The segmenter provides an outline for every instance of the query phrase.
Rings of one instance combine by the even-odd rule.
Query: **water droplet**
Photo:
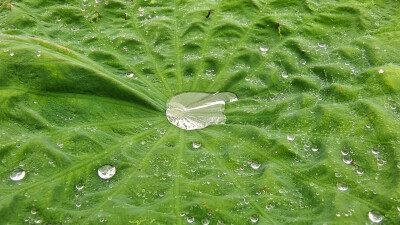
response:
[[[345,65],[348,66],[350,65],[350,62],[345,62]]]
[[[368,214],[369,219],[374,223],[380,223],[383,219],[383,217],[381,213],[377,211],[373,210],[374,211],[370,211]]]
[[[36,56],[39,57],[41,56],[41,51],[37,51],[37,52]]]
[[[378,74],[383,74],[385,72],[383,68],[380,68],[378,72],[380,73]]]
[[[16,169],[18,170],[14,170],[10,175],[10,179],[13,181],[18,181],[22,180],[25,176],[25,171],[20,169]]]
[[[284,72],[281,74],[282,78],[287,79],[288,78],[288,74]]]
[[[14,53],[12,52],[10,52],[10,56],[13,57],[14,55]]]
[[[319,150],[319,148],[315,147],[314,149],[314,147],[310,149],[314,152],[320,151]]]
[[[125,77],[130,78],[137,79],[137,75],[136,77],[135,74],[132,72],[130,72],[126,74],[125,73]]]
[[[76,187],[75,187],[77,191],[81,191],[84,187],[85,186],[81,184],[77,184]]]
[[[345,157],[344,155],[342,159],[345,164],[351,164],[353,160],[352,159],[349,155],[345,155]]]
[[[342,155],[345,156],[349,154],[349,151],[347,149],[343,149],[341,152]]]
[[[326,48],[328,46],[324,43],[318,43],[318,47],[322,48]]]
[[[265,210],[269,210],[273,208],[274,208],[274,204],[270,203],[272,204],[267,204],[265,208],[267,209]]]
[[[80,202],[79,204],[78,202],[75,206],[77,207],[75,208],[80,208],[81,206]]]
[[[270,49],[268,47],[264,46],[260,46],[259,50],[264,53],[265,52],[266,52]]]
[[[287,139],[289,141],[294,141],[295,140],[295,136],[289,136],[288,134]]]
[[[208,218],[203,218],[201,222],[202,222],[203,225],[209,225],[210,222]]]
[[[141,7],[139,7],[138,10],[140,12],[139,16],[142,17],[144,16],[144,11],[145,9]]]
[[[190,216],[186,218],[187,222],[189,223],[193,223],[195,219],[193,216]]]
[[[397,209],[400,213],[400,204],[398,207],[397,205]]]
[[[258,221],[259,220],[257,215],[252,215],[250,218],[251,222],[253,223],[257,223]]]
[[[300,62],[302,65],[306,65],[306,60],[302,59],[301,58]]]
[[[107,164],[103,166],[98,169],[98,176],[103,179],[109,179],[114,176],[116,172],[116,168],[113,166]]]
[[[252,169],[256,170],[260,168],[261,164],[259,162],[255,161],[250,163],[252,164],[251,165]]]
[[[201,143],[199,142],[194,142],[193,141],[192,146],[194,149],[199,149],[201,147]]]
[[[40,224],[42,221],[42,219],[40,218],[36,218],[34,222],[37,224]]]
[[[379,150],[375,149],[372,149],[371,151],[374,155],[378,155],[379,154]]]
[[[361,168],[357,168],[356,171],[357,174],[359,175],[363,175],[364,173],[364,172]]]
[[[230,101],[237,98],[235,94],[227,92],[211,94],[195,92],[189,92],[176,95],[169,100],[166,107],[167,108],[166,113],[167,118],[170,123],[184,130],[189,130],[202,129],[210,125],[217,124],[225,124],[226,118],[224,114],[225,106],[226,102]]]
[[[60,148],[63,148],[63,143],[59,143],[56,145]]]
[[[39,103],[37,101],[33,101],[34,105],[35,104]]]
[[[339,182],[338,184],[337,182],[337,186],[338,190],[343,191],[347,191],[348,189],[348,185],[347,184],[343,182]]]
[[[33,215],[37,214],[37,210],[33,209],[31,211],[32,216]]]

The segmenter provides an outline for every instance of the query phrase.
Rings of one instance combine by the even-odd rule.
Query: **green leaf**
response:
[[[397,224],[400,219],[400,150],[400,38],[400,5],[399,1],[273,0],[198,1],[122,0],[73,0],[65,2],[50,0],[18,0],[0,2],[0,224],[181,224],[252,224],[368,224],[380,221],[384,224]],[[183,92],[232,92],[240,99],[225,106],[226,124],[212,125],[200,130],[187,131],[170,124],[165,114],[167,100]],[[115,168],[115,174],[102,172],[106,179],[100,179],[97,170],[106,164]]]

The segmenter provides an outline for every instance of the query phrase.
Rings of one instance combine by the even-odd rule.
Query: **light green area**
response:
[[[382,224],[398,224],[400,220],[400,181],[400,2],[396,0],[267,0],[182,1],[140,0],[100,0],[94,1],[17,0],[10,3],[2,1],[0,14],[0,224],[101,224],[186,224],[194,218],[194,224],[200,224],[205,217],[213,224],[252,224],[250,216],[260,224],[369,224],[368,213],[373,210],[384,215]],[[226,105],[226,124],[210,126],[202,130],[184,131],[170,124],[165,115],[165,104],[174,94],[189,92],[232,92],[240,100]],[[99,179],[97,169],[106,164],[115,166],[116,174],[109,180]],[[24,169],[27,175],[20,181],[10,181],[10,174],[17,169]],[[341,189],[345,183],[348,188],[345,192],[338,189],[338,182]],[[200,148],[194,150],[193,142],[202,144]]]

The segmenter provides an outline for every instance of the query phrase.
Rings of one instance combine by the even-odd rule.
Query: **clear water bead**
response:
[[[282,78],[287,79],[288,78],[288,74],[287,73],[283,73],[281,74]]]
[[[199,149],[201,147],[201,143],[199,142],[194,142],[193,141],[192,146],[194,149]]]
[[[209,225],[210,222],[208,218],[203,218],[201,222],[202,222],[203,225]]]
[[[235,94],[227,92],[213,94],[196,92],[185,93],[179,94],[171,98],[167,103],[166,115],[169,122],[178,127],[185,130],[189,130],[202,129],[210,125],[219,124],[225,124],[226,118],[224,114],[225,104],[228,102],[238,101]]]
[[[385,72],[383,68],[380,68],[378,72],[380,73],[378,74],[383,74]]]
[[[10,178],[13,181],[18,181],[22,180],[25,176],[25,171],[20,169],[16,170],[12,172],[11,171]]]
[[[289,136],[288,134],[287,139],[289,141],[294,141],[295,140],[295,136]]]
[[[270,49],[268,47],[264,46],[260,46],[259,50],[264,53],[265,52],[266,52]]]
[[[195,220],[196,219],[192,216],[190,216],[186,218],[187,222],[189,223],[193,223]]]
[[[77,183],[76,187],[75,187],[77,191],[81,191],[84,187],[84,185],[78,184]]]
[[[252,169],[256,170],[260,168],[261,164],[259,162],[255,161],[250,163],[252,164],[251,165]]]
[[[257,215],[253,215],[250,217],[250,221],[253,223],[257,223],[258,221],[259,220]]]
[[[347,191],[348,189],[348,185],[347,184],[343,182],[339,182],[338,184],[337,182],[337,186],[338,190],[343,191]]]
[[[108,179],[112,178],[115,174],[116,172],[116,168],[114,166],[110,165],[109,166],[108,164],[103,166],[98,169],[98,176],[102,179]]]
[[[12,52],[10,52],[10,56],[13,57],[14,55],[14,53]]]
[[[314,152],[316,152],[320,149],[315,147],[314,149],[314,147],[310,149]]]
[[[381,213],[377,211],[373,210],[374,211],[370,211],[368,214],[369,219],[374,223],[380,223],[383,219],[383,217]]]

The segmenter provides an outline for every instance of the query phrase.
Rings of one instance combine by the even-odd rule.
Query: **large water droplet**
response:
[[[227,92],[211,94],[195,92],[191,92],[189,93],[185,93],[179,94],[171,98],[167,103],[166,115],[169,122],[178,127],[185,130],[190,130],[201,129],[214,124],[225,124],[226,118],[224,114],[225,104],[227,102],[237,101],[237,98],[235,94]]]
[[[105,165],[101,167],[98,170],[98,176],[103,179],[109,179],[114,176],[116,172],[116,168],[114,166],[110,165]]]
[[[381,213],[377,211],[373,210],[374,211],[370,211],[368,214],[369,219],[374,223],[380,223],[383,219],[383,217]]]
[[[25,171],[23,170],[19,169],[18,170],[14,170],[12,173],[11,171],[10,178],[13,182],[14,181],[18,181],[22,180],[25,176]]]
[[[348,189],[348,185],[347,184],[343,182],[339,182],[338,184],[337,182],[337,186],[338,190],[343,191],[347,191]]]

